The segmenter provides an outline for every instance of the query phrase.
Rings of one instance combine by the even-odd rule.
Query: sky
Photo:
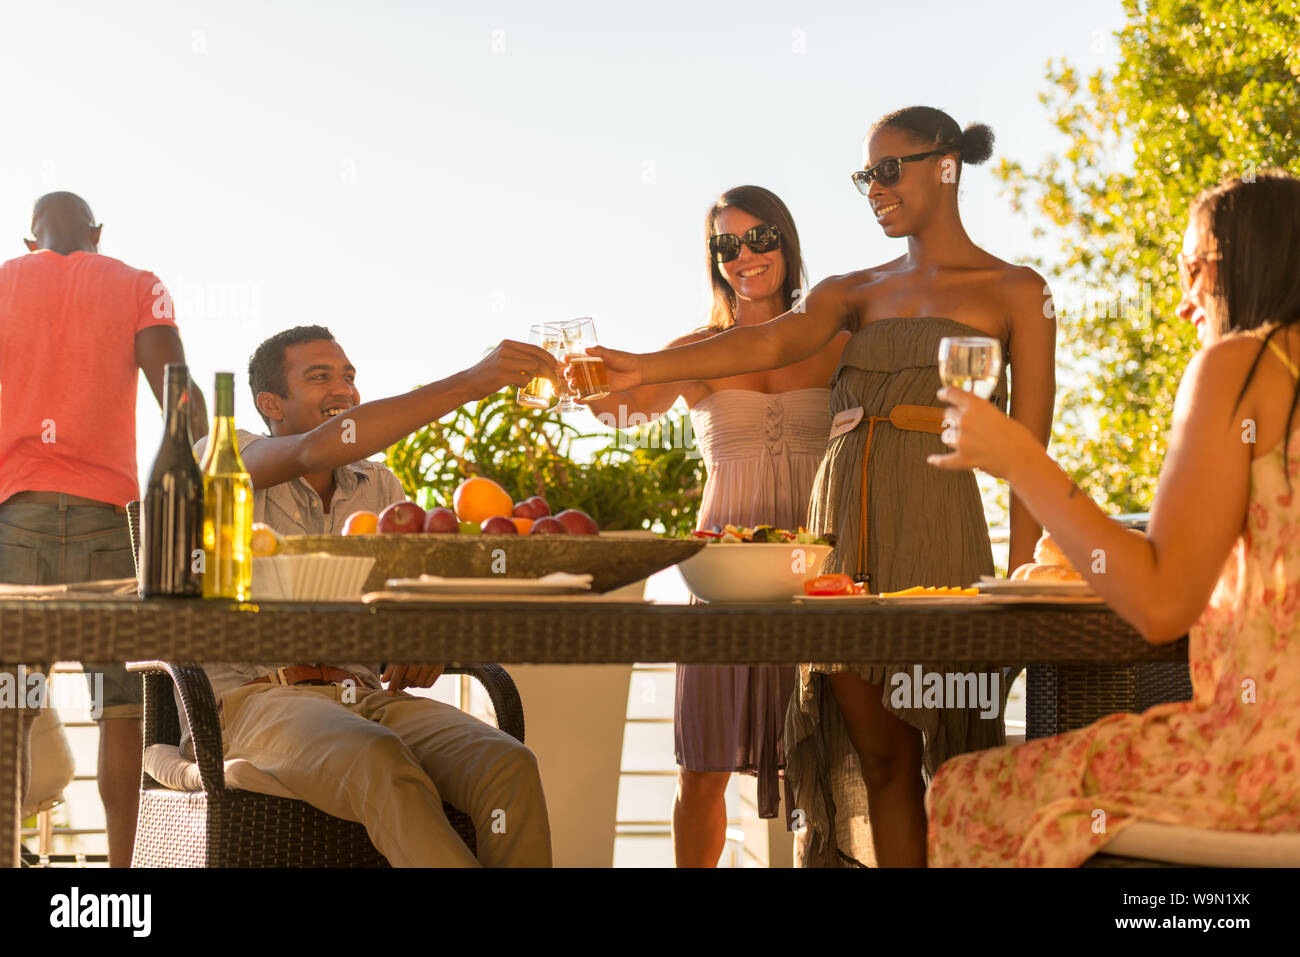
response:
[[[1064,145],[1039,100],[1048,59],[1065,57],[1086,72],[1114,63],[1121,2],[847,3],[622,3],[426,2],[0,3],[5,6],[0,55],[10,78],[3,101],[6,151],[0,157],[0,258],[21,255],[35,197],[60,188],[82,194],[104,225],[100,252],[155,272],[171,290],[191,372],[209,396],[215,371],[236,371],[238,426],[263,432],[246,385],[247,359],[261,339],[296,324],[328,325],[355,364],[363,400],[396,393],[465,369],[503,338],[526,339],[529,324],[591,315],[603,345],[650,350],[701,324],[708,309],[703,217],[718,193],[745,182],[769,187],[785,200],[795,217],[812,281],[897,257],[903,241],[885,239],[849,179],[871,121],[901,105],[937,105],[961,123],[987,122],[998,136],[994,154],[1034,165]],[[1050,240],[1034,241],[986,165],[964,171],[960,206],[969,235],[994,254],[1012,260],[1053,253]],[[142,377],[137,417],[140,471],[146,475],[161,434],[161,415]]]

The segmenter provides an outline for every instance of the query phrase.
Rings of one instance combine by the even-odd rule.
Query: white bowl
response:
[[[338,556],[320,553],[253,558],[252,596],[254,600],[323,601],[346,601],[359,599],[366,579],[375,561],[374,556]]]
[[[690,591],[700,600],[708,602],[761,602],[784,601],[803,596],[803,583],[817,576],[826,557],[833,549],[828,545],[808,545],[793,543],[743,543],[711,543],[677,566]]]

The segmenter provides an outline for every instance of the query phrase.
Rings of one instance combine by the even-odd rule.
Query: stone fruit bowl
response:
[[[376,559],[363,587],[365,591],[383,590],[388,579],[417,577],[423,573],[445,577],[490,577],[533,578],[556,572],[593,575],[592,592],[602,593],[631,584],[691,557],[705,546],[703,541],[666,539],[647,531],[604,531],[596,535],[379,534],[346,536],[286,536],[284,554],[323,552],[335,555],[370,556]]]
[[[831,545],[741,542],[737,543],[712,543],[680,565],[679,570],[689,589],[698,599],[708,602],[782,602],[804,596],[803,583],[817,576],[826,557],[832,550]]]

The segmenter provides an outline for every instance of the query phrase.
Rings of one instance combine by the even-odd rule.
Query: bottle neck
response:
[[[166,371],[166,396],[165,403],[166,435],[167,440],[182,443],[188,451],[192,447],[190,421],[189,377],[185,368],[169,365]]]
[[[238,451],[238,444],[234,419],[234,406],[233,383],[224,381],[219,377],[215,391],[215,413],[204,468],[205,474],[226,474],[247,472]]]

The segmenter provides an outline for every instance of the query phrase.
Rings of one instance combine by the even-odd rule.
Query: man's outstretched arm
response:
[[[241,450],[241,457],[250,474],[254,488],[267,488],[306,475],[321,473],[379,453],[425,425],[466,404],[510,386],[523,386],[536,375],[559,381],[561,373],[554,357],[537,346],[506,340],[474,367],[399,396],[363,403],[303,434],[258,439]]]

